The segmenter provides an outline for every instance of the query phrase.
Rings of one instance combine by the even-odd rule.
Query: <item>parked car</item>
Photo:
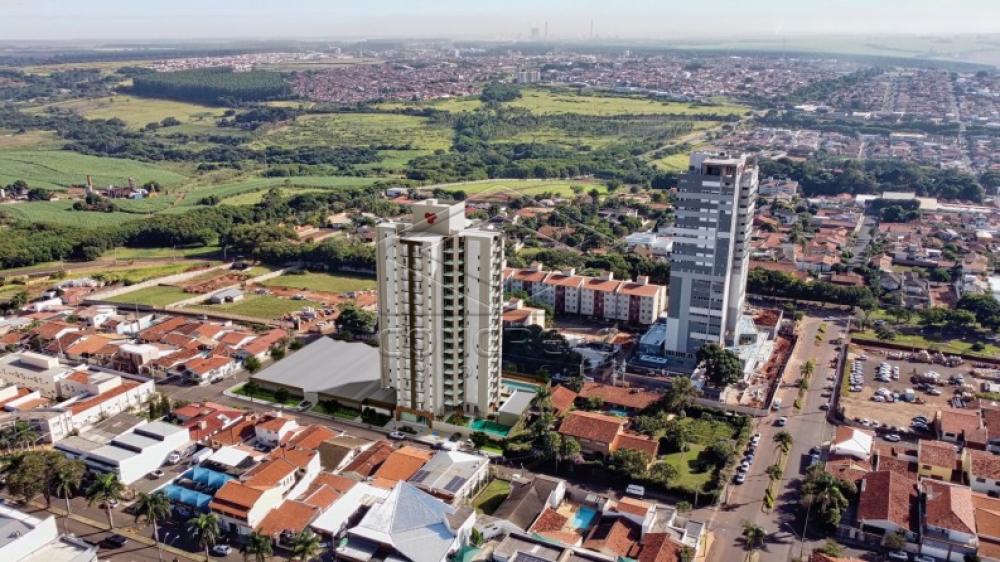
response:
[[[824,411],[829,410],[830,406],[830,404],[828,403],[824,403],[819,406],[820,411],[821,410]]]
[[[898,561],[902,561],[904,562],[909,560],[909,557],[907,553],[902,551],[893,551],[889,552],[887,556],[889,560]]]
[[[224,557],[229,555],[232,551],[232,549],[229,545],[223,544],[215,544],[211,549],[211,553],[212,555]]]
[[[914,562],[937,562],[937,559],[928,555],[915,555]]]
[[[737,484],[741,484],[745,482],[746,478],[746,474],[742,472],[740,472],[735,475],[734,482]]]
[[[128,540],[125,536],[116,533],[108,536],[101,542],[105,545],[110,548],[120,548],[126,544]]]
[[[785,426],[787,423],[787,418],[785,417],[779,417],[775,422],[775,426],[781,427]]]
[[[164,471],[160,469],[155,469],[148,474],[147,477],[152,480],[158,479],[164,476]]]
[[[406,439],[406,435],[403,432],[399,431],[393,431],[388,434],[388,438],[395,440],[402,440]]]
[[[181,454],[175,451],[170,453],[167,458],[167,462],[171,464],[175,464],[179,462],[181,459]]]
[[[898,434],[894,433],[891,433],[884,436],[884,440],[891,442],[898,442],[902,439],[901,438]]]
[[[644,496],[645,492],[644,486],[635,484],[629,484],[626,489],[626,494],[641,498]]]

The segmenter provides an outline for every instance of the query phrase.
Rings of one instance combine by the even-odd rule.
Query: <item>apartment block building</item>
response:
[[[738,328],[743,309],[749,263],[748,247],[759,180],[757,166],[745,155],[712,154],[696,152],[691,155],[688,173],[679,178],[671,266],[670,295],[665,346],[668,354],[690,358],[705,344],[731,345],[739,340]]]
[[[463,204],[448,205],[429,199],[412,205],[412,222],[379,223],[376,229],[381,375],[383,386],[393,386],[397,392],[397,416],[426,420],[455,411],[483,417],[497,409],[500,400],[503,246],[503,236],[497,231],[470,227]]]
[[[507,269],[504,273],[504,286],[507,291],[523,291],[534,299],[549,305],[557,316],[568,315],[580,315],[604,321],[617,321],[645,325],[654,324],[666,306],[666,286],[649,283],[648,277],[640,276],[635,282],[616,280],[610,271],[598,277],[576,275],[574,269],[558,272],[543,271],[541,264],[534,263],[527,269]]]

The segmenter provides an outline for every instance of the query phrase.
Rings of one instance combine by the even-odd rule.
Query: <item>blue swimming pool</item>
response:
[[[537,393],[539,388],[538,385],[533,384],[524,382],[516,381],[508,379],[502,379],[502,383],[507,389],[511,391],[516,390],[522,390]]]
[[[594,508],[587,506],[581,506],[574,515],[571,521],[572,527],[576,529],[587,529],[592,523],[598,512]]]

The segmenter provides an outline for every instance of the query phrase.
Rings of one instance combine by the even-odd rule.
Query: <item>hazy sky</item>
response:
[[[0,40],[51,39],[291,38],[430,37],[526,39],[531,27],[543,28],[547,20],[551,40],[587,37],[593,20],[596,34],[605,37],[666,39],[724,35],[757,36],[819,34],[1000,33],[1000,0],[487,0],[0,0]]]

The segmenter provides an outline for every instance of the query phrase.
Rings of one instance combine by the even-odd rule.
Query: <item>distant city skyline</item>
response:
[[[947,34],[1000,32],[1000,3],[993,0],[880,0],[874,3],[869,0],[708,0],[700,2],[561,0],[462,1],[458,0],[383,0],[379,2],[328,0],[290,0],[279,3],[256,0],[181,0],[136,2],[132,0],[0,0],[0,38],[8,42],[19,40],[90,40],[105,41],[147,39],[355,39],[365,37],[432,37],[474,39],[530,39],[533,27],[542,39],[547,21],[549,39],[566,40],[590,38],[592,21],[594,37],[662,40],[722,37],[801,37],[819,34]]]

